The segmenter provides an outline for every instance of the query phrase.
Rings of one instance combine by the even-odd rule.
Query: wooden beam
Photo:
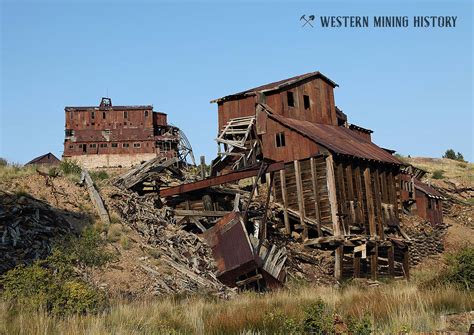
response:
[[[268,186],[267,194],[264,211],[264,215],[262,221],[261,229],[260,240],[265,240],[267,237],[267,224],[268,208],[270,200],[270,197],[272,189],[274,174],[274,172],[270,172],[270,180],[266,179]]]
[[[297,160],[294,161],[295,172],[296,182],[297,192],[297,196],[299,212],[300,222],[303,227],[303,231],[302,236],[304,242],[307,239],[308,235],[307,227],[305,221],[305,216],[304,198],[302,180],[301,175],[301,171],[300,162]]]
[[[364,170],[364,182],[366,193],[366,202],[368,214],[369,227],[370,235],[374,237],[376,234],[376,226],[374,209],[374,205],[372,189],[371,175],[369,167],[367,166]]]
[[[363,223],[365,220],[365,216],[363,204],[364,204],[364,199],[362,185],[362,180],[361,176],[360,167],[356,166],[353,171],[354,171],[356,193],[356,196],[358,201],[357,212],[356,210],[358,223]]]
[[[228,211],[208,211],[188,210],[183,210],[176,209],[174,212],[176,216],[187,216],[208,217],[221,217],[231,212]]]
[[[260,170],[258,169],[251,169],[242,171],[234,172],[220,176],[212,177],[202,180],[165,189],[159,191],[160,196],[164,197],[176,195],[198,190],[213,186],[220,185],[226,183],[232,182],[251,177],[254,177],[258,175]],[[269,165],[265,170],[265,172],[269,172],[276,171],[280,170],[284,168],[284,162],[278,162]]]
[[[354,255],[353,259],[354,275],[353,273],[354,278],[360,278],[361,266],[361,252],[355,252]]]
[[[334,273],[336,280],[340,280],[342,279],[343,269],[343,246],[339,246],[335,251],[335,264]]]
[[[327,179],[328,195],[330,203],[333,228],[334,235],[341,235],[341,231],[339,222],[338,217],[338,209],[336,191],[336,185],[335,180],[334,169],[333,156],[329,155],[326,159]]]
[[[376,220],[377,228],[376,226],[377,235],[381,237],[383,240],[384,234],[384,229],[385,219],[382,212],[381,194],[380,189],[380,177],[379,173],[378,168],[374,168],[374,172],[373,179],[374,184],[375,202],[374,200],[375,206]]]
[[[387,248],[388,257],[389,275],[389,276],[393,278],[394,276],[394,247],[392,242],[391,245]]]
[[[339,190],[339,196],[338,200],[339,206],[340,221],[341,221],[344,234],[345,235],[349,233],[349,229],[346,218],[345,219],[345,214],[347,214],[347,199],[346,195],[343,165],[341,161],[336,164],[337,176],[336,180],[337,184],[337,190]]]
[[[320,237],[322,236],[321,225],[320,215],[319,204],[319,194],[317,186],[317,170],[315,160],[312,156],[310,159],[310,163],[312,179],[312,183],[313,193],[315,204],[315,213],[317,225],[318,236]]]
[[[378,246],[376,243],[375,246],[374,246],[370,256],[370,263],[371,279],[373,280],[377,280],[378,276]]]
[[[289,218],[288,213],[288,199],[286,185],[286,173],[285,169],[281,169],[283,170],[280,170],[280,182],[283,201],[283,209],[285,229],[287,234],[289,235],[291,234],[291,230]]]
[[[408,245],[404,251],[403,249],[403,269],[405,276],[407,280],[410,278],[409,267],[409,250]]]
[[[352,202],[352,204],[356,203],[355,202],[355,195],[353,181],[353,176],[351,163],[348,163],[346,167],[345,168],[346,179],[347,189],[347,199]],[[354,224],[356,220],[355,215],[354,205],[353,204],[350,209],[351,211],[351,217],[350,215],[351,221],[350,219],[351,224]]]

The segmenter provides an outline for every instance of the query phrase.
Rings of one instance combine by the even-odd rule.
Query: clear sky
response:
[[[283,1],[231,2],[93,1],[1,1],[1,83],[0,156],[21,164],[34,157],[50,151],[61,157],[63,147],[65,106],[96,105],[107,92],[115,105],[153,104],[155,110],[168,113],[169,121],[184,130],[191,142],[196,156],[204,155],[208,162],[216,155],[217,105],[208,103],[211,99],[303,73],[319,70],[340,85],[335,91],[336,104],[349,116],[349,122],[374,130],[373,140],[381,146],[391,148],[404,155],[440,157],[448,147],[461,152],[472,162],[473,132],[473,14],[472,1],[317,1],[305,2]],[[301,27],[300,18],[303,14],[316,16],[341,15],[396,15],[457,16],[456,28],[341,28]]]

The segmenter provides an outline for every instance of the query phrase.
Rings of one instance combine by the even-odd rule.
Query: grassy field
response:
[[[458,314],[474,310],[474,295],[466,291],[461,291],[447,286],[433,290],[421,290],[412,282],[396,282],[373,288],[361,287],[352,285],[339,289],[331,287],[296,287],[267,294],[245,293],[229,301],[203,296],[157,298],[147,301],[127,303],[113,303],[109,311],[98,315],[55,317],[39,312],[18,311],[4,303],[0,303],[0,333],[5,334],[204,334],[245,334],[306,333],[311,329],[319,334],[318,329],[331,333],[335,331],[333,319],[343,320],[335,328],[343,333],[383,333],[387,334],[427,332],[437,330],[468,331],[469,314]],[[453,322],[448,318],[454,313],[458,313]]]

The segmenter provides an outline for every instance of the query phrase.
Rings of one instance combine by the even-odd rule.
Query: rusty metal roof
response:
[[[354,124],[349,124],[349,129],[358,131],[363,132],[369,134],[373,133],[373,130],[372,130],[365,128],[362,127]]]
[[[237,93],[229,95],[219,98],[212,100],[211,103],[223,101],[237,99],[249,95],[254,95],[258,92],[269,92],[280,89],[285,87],[307,79],[312,78],[320,78],[322,79],[334,87],[336,87],[339,85],[318,71],[314,71],[316,72],[312,72],[296,76],[267,84],[253,88]]]
[[[149,110],[153,109],[153,105],[134,105],[130,106],[67,106],[65,107],[65,111],[81,111],[98,110],[102,111],[113,110],[117,110],[121,111],[126,110]],[[166,114],[161,112],[160,112],[160,114]]]
[[[44,158],[48,158],[48,159],[52,158],[54,162],[55,161],[60,162],[60,161],[55,155],[50,152],[49,153],[39,156],[33,159],[25,164],[26,165],[34,164],[39,162]]]
[[[269,112],[269,108],[265,107],[269,116],[281,124],[297,132],[321,145],[334,153],[387,163],[401,165],[405,165],[402,161],[398,159],[385,150],[368,140],[363,138],[350,129],[343,127],[325,124],[312,123],[312,122],[293,119],[288,118]]]
[[[416,178],[414,178],[414,180],[415,188],[426,194],[429,197],[439,199],[444,199],[443,195],[434,188],[431,186],[427,184],[422,182]]]

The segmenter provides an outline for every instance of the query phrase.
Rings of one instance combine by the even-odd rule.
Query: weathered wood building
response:
[[[160,156],[171,158],[177,156],[185,160],[188,155],[192,155],[192,148],[184,135],[177,127],[167,124],[167,114],[153,111],[153,105],[129,106],[113,106],[110,98],[102,98],[100,106],[76,107],[65,107],[65,136],[63,157],[75,160],[87,168],[118,166],[128,167],[155,157]]]
[[[48,166],[57,165],[61,162],[60,161],[55,155],[50,152],[49,153],[39,156],[26,163],[25,165],[44,165]]]
[[[266,181],[273,195],[273,201],[281,207],[286,233],[300,237],[306,246],[335,250],[335,264],[334,273],[337,278],[350,277],[408,276],[408,244],[399,224],[401,212],[400,169],[404,164],[388,150],[381,148],[372,142],[370,130],[348,123],[346,115],[335,106],[334,89],[337,84],[319,72],[312,72],[213,100],[218,106],[218,156],[212,163],[211,178],[200,182],[163,190],[162,196],[171,196],[250,176],[262,177],[266,173]]]

